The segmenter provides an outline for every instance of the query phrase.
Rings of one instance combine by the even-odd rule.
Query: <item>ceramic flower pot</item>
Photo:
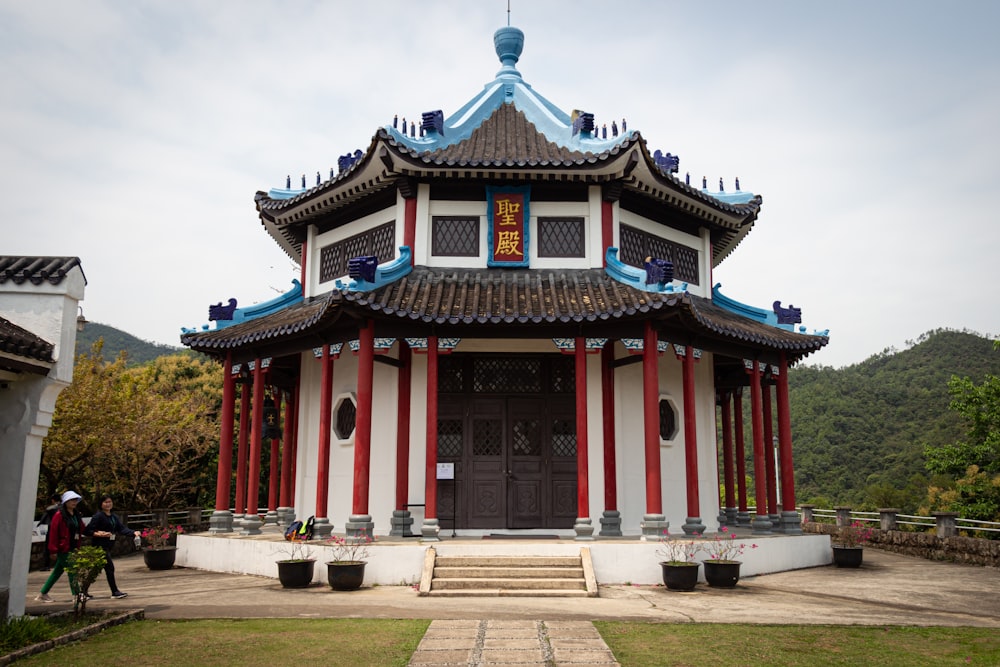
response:
[[[143,551],[144,562],[148,569],[153,570],[168,570],[173,568],[175,561],[177,548],[172,546],[171,547],[149,548],[145,548]]]
[[[850,547],[837,545],[833,545],[833,550],[834,562],[837,567],[857,568],[862,565],[863,557],[863,547],[859,546],[855,547]]]
[[[699,563],[673,563],[664,561],[660,563],[662,570],[662,576],[664,585],[670,590],[685,591],[690,591],[694,589],[698,581]]]
[[[703,562],[705,567],[705,575],[707,583],[712,587],[723,588],[733,588],[737,585],[740,575],[740,567],[742,563],[739,561],[714,561],[708,560]]]
[[[328,579],[331,589],[338,591],[351,591],[359,589],[363,584],[366,561],[331,561],[326,563],[328,568]]]
[[[288,588],[304,588],[309,586],[313,579],[315,560],[284,560],[282,561],[277,561],[279,580],[283,587]]]

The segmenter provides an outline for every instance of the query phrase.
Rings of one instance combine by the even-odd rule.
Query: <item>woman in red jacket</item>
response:
[[[52,571],[36,600],[44,602],[54,602],[48,593],[62,574],[66,566],[69,554],[80,545],[80,537],[85,526],[82,518],[76,508],[82,496],[73,491],[67,491],[61,496],[62,506],[53,516],[49,529],[51,536],[48,541],[49,551],[57,556]],[[71,590],[74,596],[78,594],[78,588],[74,576],[71,572],[68,576]]]

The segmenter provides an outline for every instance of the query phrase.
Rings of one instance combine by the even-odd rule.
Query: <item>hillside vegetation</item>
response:
[[[860,363],[839,369],[805,366],[791,369],[788,377],[798,502],[811,502],[828,507],[839,503],[860,509],[893,506],[912,512],[926,499],[928,486],[932,481],[925,467],[924,447],[947,445],[963,439],[968,425],[948,407],[951,400],[947,385],[952,376],[967,377],[978,384],[989,374],[1000,375],[1000,353],[993,350],[992,340],[973,333],[939,329],[923,335],[909,348],[903,351],[887,350]]]
[[[128,333],[110,326],[94,322],[88,322],[83,329],[77,333],[76,344],[76,356],[89,353],[95,343],[100,339],[104,340],[103,350],[106,357],[113,359],[122,351],[126,352],[129,365],[141,365],[162,356],[177,354],[182,352],[191,353],[186,348],[154,343],[142,340]]]

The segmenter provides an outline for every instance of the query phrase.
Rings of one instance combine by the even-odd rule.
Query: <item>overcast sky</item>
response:
[[[512,0],[511,24],[525,31],[526,43],[518,68],[532,87],[567,112],[577,107],[594,113],[599,124],[624,117],[651,147],[679,155],[681,172],[716,189],[720,176],[764,197],[755,230],[713,274],[726,296],[767,309],[775,299],[800,307],[808,330],[830,329],[831,344],[805,362],[842,367],[941,327],[1000,334],[1000,228],[996,161],[1000,158],[1000,2],[988,1],[697,2]],[[179,345],[180,328],[206,324],[208,305],[235,297],[243,307],[289,290],[298,269],[263,230],[253,206],[254,192],[327,173],[339,155],[366,148],[378,127],[440,107],[448,117],[492,80],[498,68],[492,33],[507,22],[507,0],[369,0],[365,2],[0,0],[0,176],[4,189],[0,254],[80,256],[87,280],[84,315],[154,342]]]

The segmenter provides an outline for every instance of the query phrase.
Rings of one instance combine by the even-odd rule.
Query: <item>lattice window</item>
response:
[[[643,269],[646,257],[666,259],[673,263],[675,279],[697,285],[700,284],[698,261],[698,254],[695,249],[675,243],[623,224],[620,228],[620,249],[619,258],[623,263]]]
[[[502,424],[499,420],[491,419],[473,419],[473,456],[480,457],[496,457],[501,455],[502,449]]]
[[[432,255],[446,257],[478,257],[480,253],[480,222],[478,218],[438,216],[433,216],[432,221]]]
[[[540,393],[542,388],[541,360],[534,358],[482,358],[475,360],[473,390],[477,393]]]
[[[545,257],[568,258],[585,256],[585,227],[583,218],[544,218],[540,217],[537,222],[538,237],[537,244],[539,257]]]
[[[677,432],[677,421],[675,411],[671,402],[662,398],[659,402],[659,430],[661,440],[670,440],[674,438]]]
[[[352,258],[362,256],[376,256],[380,264],[396,258],[395,237],[395,222],[389,222],[338,242],[323,247],[320,252],[320,283],[326,282],[346,275],[348,262]]]
[[[575,359],[571,355],[566,355],[552,360],[551,367],[550,391],[553,393],[575,393]]]
[[[540,425],[538,420],[518,420],[514,422],[512,432],[512,447],[514,455],[535,456],[541,455],[540,430]]]
[[[460,393],[464,391],[463,374],[463,364],[461,359],[449,356],[439,357],[438,366],[438,389],[440,393]]]
[[[345,440],[349,438],[354,431],[356,426],[356,407],[353,401],[349,400],[342,400],[337,409],[334,431],[338,439]]]
[[[576,457],[577,445],[575,429],[575,421],[567,419],[555,419],[552,423],[552,452],[554,457]]]
[[[438,431],[437,454],[439,460],[446,459],[456,459],[461,458],[463,446],[463,427],[462,420],[458,419],[438,419]]]

